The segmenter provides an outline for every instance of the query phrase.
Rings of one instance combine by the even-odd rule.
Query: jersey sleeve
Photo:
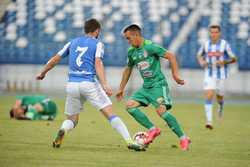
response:
[[[229,44],[229,43],[226,42],[226,46],[225,51],[230,58],[235,58],[236,57],[231,48]]]
[[[134,64],[129,56],[128,58],[127,56],[127,64],[129,67],[133,67],[134,65]]]
[[[197,53],[197,56],[204,56],[205,50],[204,44],[202,44]]]
[[[68,56],[69,52],[69,50],[71,42],[68,42],[68,43],[64,45],[64,46],[57,54],[61,56],[61,57],[65,57]]]
[[[164,57],[164,56],[167,51],[166,49],[157,44],[153,43],[152,45],[152,49],[151,47],[153,53],[158,56],[160,57]]]
[[[102,42],[98,42],[96,48],[95,58],[96,57],[101,58],[102,60],[104,53],[104,44]]]

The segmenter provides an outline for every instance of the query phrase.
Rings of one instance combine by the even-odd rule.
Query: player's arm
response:
[[[236,56],[234,54],[231,49],[231,48],[228,43],[226,43],[226,47],[225,51],[229,57],[228,59],[221,61],[220,60],[216,62],[216,65],[219,66],[223,66],[229,64],[235,63],[237,60]]]
[[[51,70],[53,67],[54,69],[54,66],[60,62],[61,58],[61,56],[57,54],[53,56],[47,63],[44,67],[42,71],[38,74],[36,78],[37,80],[41,80],[46,76],[47,72]]]
[[[108,96],[111,96],[112,95],[112,91],[110,87],[108,86],[105,75],[104,66],[101,58],[100,57],[96,57],[95,62],[96,73],[101,84],[104,90]]]
[[[176,56],[172,53],[168,51],[167,50],[164,56],[165,59],[169,59],[168,60],[170,64],[173,78],[176,82],[177,83],[181,85],[184,85],[184,80],[179,77],[179,71],[178,64],[176,58]]]
[[[37,80],[41,80],[46,76],[47,72],[51,70],[56,65],[60,62],[61,58],[66,57],[69,53],[69,49],[71,42],[67,42],[69,43],[65,44],[63,48],[56,54],[50,59],[44,67],[42,71],[38,74],[36,78]]]
[[[203,68],[207,66],[208,64],[204,58],[204,52],[205,54],[204,49],[204,47],[202,46],[199,50],[196,57],[197,57],[198,63],[199,63],[202,68],[203,66]]]
[[[231,60],[226,60],[225,59],[224,64],[229,64],[236,63],[237,62],[237,58],[236,57],[232,57],[232,58],[229,59]]]
[[[227,60],[222,61],[218,61],[215,63],[219,66],[223,66],[228,64],[232,64],[236,62],[237,62],[237,58],[235,57],[231,57]]]
[[[104,66],[102,60],[104,53],[104,45],[100,42],[98,42],[96,47],[95,60],[95,64],[96,74],[100,82],[102,87],[108,96],[111,96],[112,95],[112,91],[108,84],[106,80]]]
[[[229,44],[227,42],[226,45],[226,53],[228,54],[229,58],[230,59],[224,60],[225,61],[221,62],[220,66],[221,65],[231,64],[237,62],[237,58],[232,51],[232,50]]]
[[[205,67],[209,64],[203,59],[205,58],[201,55],[197,55],[197,59],[199,64],[200,64],[201,67]]]
[[[131,75],[133,67],[127,66],[124,70],[122,76],[122,80],[121,80],[118,92],[116,95],[117,100],[119,100],[119,101],[123,98],[124,94],[124,90],[129,79]]]
[[[21,99],[17,99],[15,102],[15,103],[12,108],[15,109],[21,108],[22,100]]]

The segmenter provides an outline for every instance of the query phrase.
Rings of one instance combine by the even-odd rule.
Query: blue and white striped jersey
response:
[[[199,56],[203,56],[206,61],[208,64],[208,65],[205,69],[205,77],[210,77],[218,79],[224,79],[228,77],[228,65],[221,66],[217,66],[216,63],[218,61],[222,61],[227,60],[230,58],[236,57],[232,51],[230,46],[227,41],[226,41],[222,39],[215,43],[216,44],[213,43],[209,40],[204,43],[199,50],[198,53]]]
[[[95,82],[96,71],[95,68],[95,58],[98,57],[103,58],[104,52],[104,48],[103,43],[94,38],[86,36],[82,36],[74,39],[67,43],[57,54],[63,57],[69,56],[69,75],[68,73],[69,78],[68,82],[77,82],[86,81]]]

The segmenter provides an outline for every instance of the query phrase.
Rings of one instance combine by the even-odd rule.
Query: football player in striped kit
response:
[[[218,25],[211,25],[209,28],[210,39],[205,42],[198,51],[197,56],[198,61],[201,67],[203,67],[205,71],[204,79],[204,83],[205,97],[206,98],[204,108],[205,106],[205,112],[207,121],[206,124],[206,128],[213,129],[212,122],[212,118],[213,98],[215,94],[217,99],[218,105],[218,113],[220,120],[222,117],[224,101],[224,84],[228,76],[228,65],[236,62],[237,60],[236,56],[233,53],[229,44],[225,39],[221,39],[221,27]]]

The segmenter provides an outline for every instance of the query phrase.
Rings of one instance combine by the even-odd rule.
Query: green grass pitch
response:
[[[55,99],[59,106],[60,112],[56,120],[52,122],[44,121],[20,121],[10,120],[8,114],[8,110],[15,98],[14,96],[0,96],[0,167],[65,167],[122,167],[250,167],[250,104],[227,104],[225,107],[225,113],[223,122],[219,123],[214,113],[215,129],[211,131],[204,128],[204,118],[203,105],[198,103],[176,103],[171,111],[176,117],[185,131],[192,139],[191,149],[185,153],[179,149],[179,142],[177,138],[151,108],[145,110],[154,123],[162,129],[162,133],[150,146],[146,152],[137,152],[128,150],[120,136],[112,129],[107,120],[96,110],[87,103],[85,107],[86,112],[81,112],[79,126],[67,135],[61,148],[57,149],[52,148],[51,143],[64,118],[63,110],[64,106],[64,99]],[[125,111],[123,103],[118,103],[114,101],[114,112],[121,117],[127,125],[132,135],[136,132],[145,130],[134,121]]]

